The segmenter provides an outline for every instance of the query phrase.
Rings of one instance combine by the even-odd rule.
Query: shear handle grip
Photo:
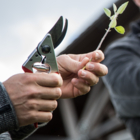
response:
[[[32,71],[23,66],[22,67],[23,71],[25,72],[34,73]],[[37,128],[38,128],[38,123],[34,123],[34,127]],[[55,73],[59,74],[59,72],[55,72]]]
[[[22,67],[22,68],[24,72],[33,73],[32,71],[23,66]]]

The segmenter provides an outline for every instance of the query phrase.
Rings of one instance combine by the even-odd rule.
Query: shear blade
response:
[[[60,37],[63,26],[63,17],[61,16],[53,27],[48,33],[51,34],[52,39],[53,43],[54,45],[55,43],[55,41],[56,43],[59,38]]]
[[[55,49],[61,42],[65,36],[67,29],[68,25],[68,21],[66,18],[64,28],[63,30],[63,17],[61,16],[53,27],[48,33],[51,34],[52,39],[54,46]]]
[[[56,43],[54,44],[54,48],[55,48],[61,43],[65,36],[67,31],[68,25],[68,21],[69,20],[65,19],[65,25],[63,31],[62,31],[60,36]]]

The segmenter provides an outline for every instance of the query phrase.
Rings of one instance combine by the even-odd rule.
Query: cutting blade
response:
[[[56,23],[48,33],[51,34],[52,39],[54,46],[54,48],[58,47],[54,44],[58,41],[59,37],[60,38],[63,27],[63,17],[61,16]]]

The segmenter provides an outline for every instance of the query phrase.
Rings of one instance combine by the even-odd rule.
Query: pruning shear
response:
[[[45,36],[42,40],[33,51],[29,56],[22,66],[23,71],[26,72],[33,73],[33,69],[37,70],[37,71],[50,73],[55,72],[55,73],[59,73],[58,67],[57,64],[54,50],[61,42],[64,38],[66,34],[68,25],[68,21],[69,20],[65,19],[65,24],[63,28],[63,17],[61,16],[52,28]],[[38,126],[38,123],[34,123],[34,125],[37,129]]]

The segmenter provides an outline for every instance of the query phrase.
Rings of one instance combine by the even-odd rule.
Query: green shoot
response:
[[[110,21],[108,29],[106,29],[106,32],[100,42],[97,48],[95,49],[98,50],[102,47],[101,46],[107,35],[111,30],[113,27],[118,33],[123,34],[125,33],[125,30],[123,26],[117,26],[117,19],[118,15],[123,13],[125,10],[129,2],[126,2],[123,4],[117,9],[117,7],[114,3],[113,5],[113,9],[114,13],[111,17],[111,11],[109,9],[105,8],[104,9],[105,14],[108,16],[111,21]],[[92,57],[90,60],[91,63],[92,59]],[[82,68],[85,69],[85,67]]]
[[[109,9],[105,8],[104,9],[105,14],[109,17],[111,21],[110,21],[108,29],[107,28],[106,32],[100,42],[97,48],[96,49],[96,50],[100,49],[103,42],[109,32],[110,32],[111,28],[114,28],[118,33],[123,34],[125,33],[125,30],[123,26],[117,26],[117,19],[118,15],[123,13],[125,10],[129,2],[125,2],[125,3],[121,5],[118,9],[117,11],[117,7],[114,3],[113,5],[114,15],[111,16],[111,11]]]

